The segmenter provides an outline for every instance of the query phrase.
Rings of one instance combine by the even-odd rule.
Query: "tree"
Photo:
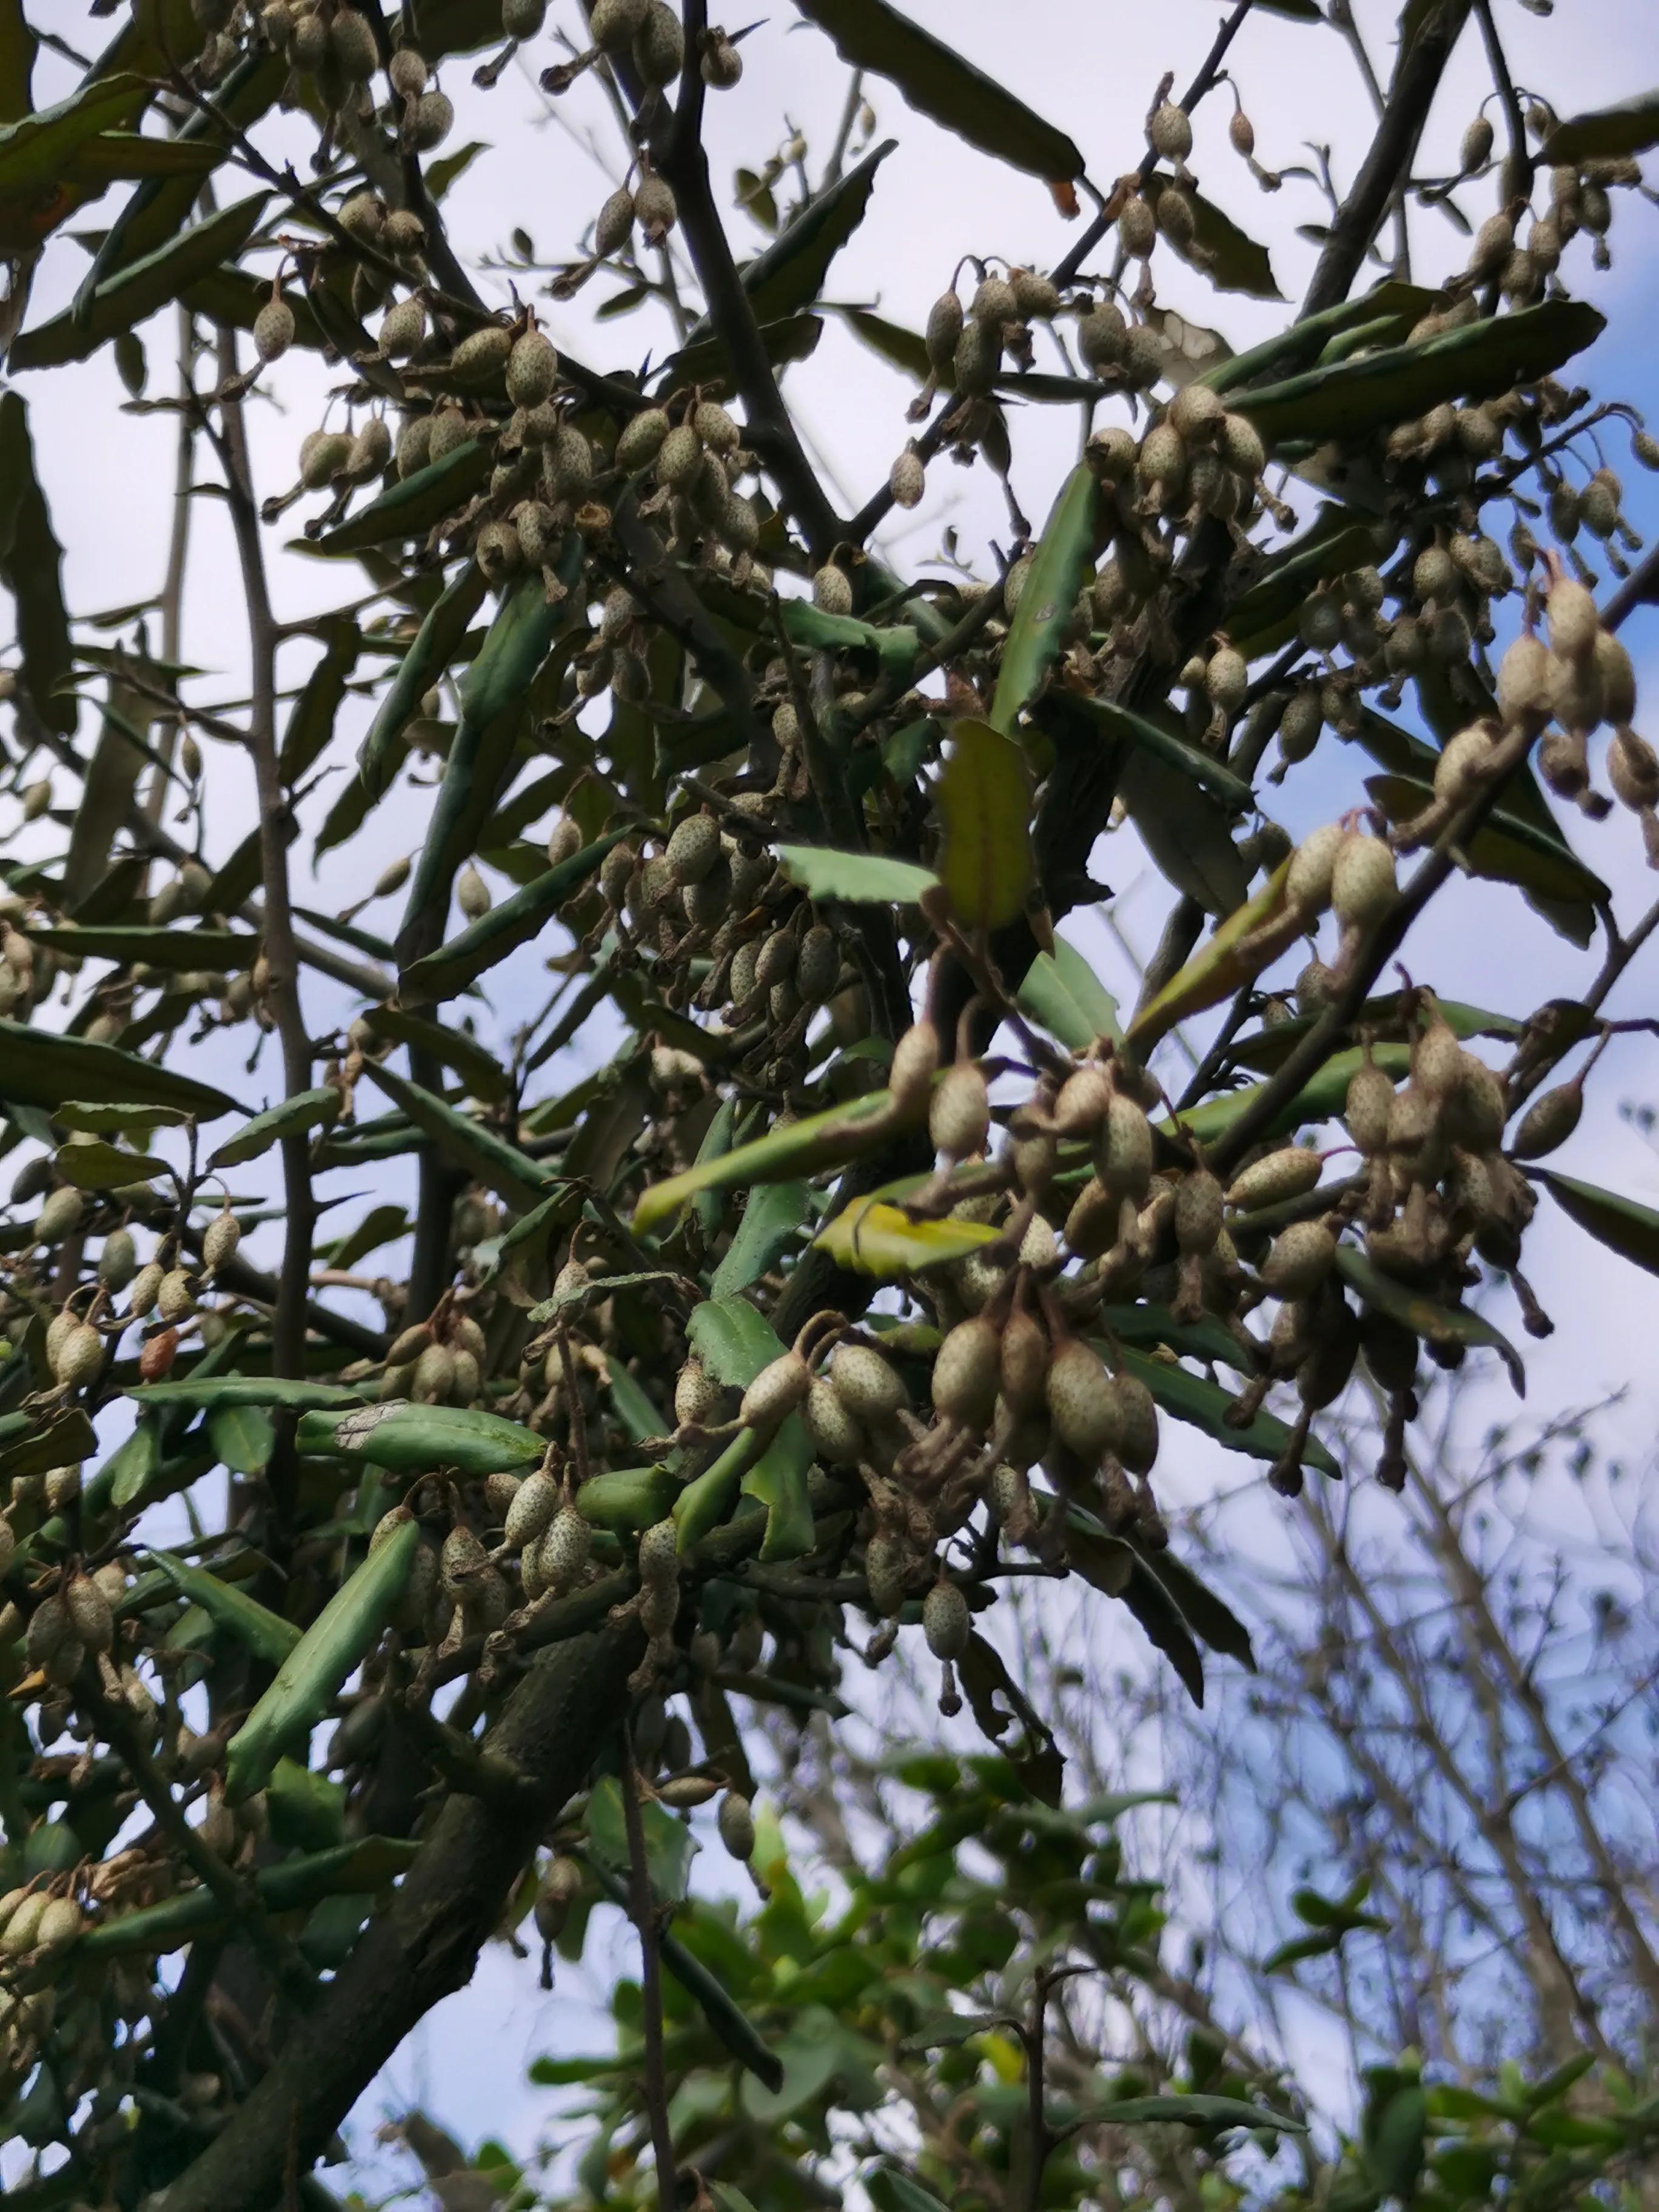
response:
[[[1264,345],[1235,353],[1162,311],[1155,274],[1172,253],[1231,289],[1265,285],[1265,256],[1197,186],[1191,115],[1236,53],[1243,0],[1179,103],[1158,88],[1139,167],[1093,193],[1082,153],[1026,108],[875,0],[799,0],[854,68],[1094,213],[1048,272],[969,258],[919,336],[854,313],[854,329],[915,369],[916,435],[856,514],[837,512],[783,396],[788,363],[822,327],[828,273],[872,201],[884,145],[744,186],[777,220],[740,267],[702,138],[743,71],[699,0],[599,0],[555,95],[591,73],[620,105],[630,174],[550,289],[566,301],[602,266],[667,305],[678,350],[644,371],[554,346],[532,307],[492,305],[449,244],[439,68],[499,44],[541,58],[541,0],[145,0],[69,98],[35,111],[34,29],[5,9],[1,190],[13,262],[0,566],[17,605],[12,705],[25,815],[67,832],[9,867],[1,987],[14,1189],[0,1467],[11,1483],[4,1908],[9,2126],[66,2155],[21,2199],[235,2211],[323,2197],[310,2168],[402,2035],[469,1975],[480,1944],[538,1896],[550,1929],[580,1893],[564,1848],[580,1804],[586,1883],[618,1885],[640,1939],[642,2108],[653,2148],[636,2188],[677,2191],[664,2024],[687,2017],[660,1902],[681,1831],[672,1810],[719,1796],[727,1847],[754,1850],[743,1709],[836,1710],[842,1641],[876,1663],[919,1627],[954,1714],[965,1702],[1000,1751],[981,1778],[1020,1826],[1086,1858],[1049,1723],[988,1632],[1000,1587],[1073,1579],[1127,1605],[1194,1692],[1237,1625],[1176,1553],[1152,1484],[1166,1424],[1191,1425],[1271,1467],[1276,1491],[1335,1471],[1311,1424],[1359,1368],[1378,1476],[1403,1483],[1423,1352],[1522,1362],[1487,1309],[1501,1279],[1534,1334],[1550,1324],[1519,1266],[1537,1193],[1651,1269],[1651,1212],[1537,1164],[1574,1126],[1607,1010],[1659,913],[1622,930],[1551,799],[1659,849],[1658,768],[1618,631],[1652,587],[1598,434],[1638,416],[1557,375],[1602,328],[1568,279],[1604,258],[1613,193],[1638,185],[1653,103],[1563,121],[1522,107],[1488,0],[1406,9],[1376,136],[1332,204],[1302,310]],[[204,703],[177,650],[187,496],[156,599],[94,621],[65,605],[23,394],[28,376],[110,346],[137,400],[177,416],[182,484],[230,515],[247,617],[245,701]],[[1604,939],[1579,996],[1512,1015],[1378,987],[1461,869],[1512,884],[1572,942]],[[289,874],[383,805],[406,759],[442,761],[395,944],[301,912]],[[1175,894],[1130,1019],[1055,929],[1120,807]],[[906,579],[870,548],[948,451],[1006,492],[1012,557]],[[1307,759],[1328,723],[1381,773],[1299,845],[1260,810],[1257,781]],[[283,495],[255,482],[247,411],[313,351],[341,387]],[[1472,125],[1454,178],[1419,178],[1414,153],[1457,41],[1485,40],[1508,149]],[[258,825],[232,852],[180,846],[162,824],[168,784],[193,801],[218,743],[252,763]],[[295,629],[273,611],[276,523],[304,502],[303,542],[357,565],[333,612]],[[30,319],[31,283],[111,177],[134,179],[71,302]],[[1081,458],[1039,505],[1012,402],[1078,410]],[[1449,276],[1414,283],[1413,212],[1497,203]],[[272,1104],[251,1116],[185,1048],[250,1033]],[[611,1006],[627,1028],[610,1064],[562,1097],[543,1072]],[[413,1218],[380,1204],[337,1235],[331,1216],[380,1161],[412,1156]],[[325,811],[316,779],[353,686],[374,702],[355,774]],[[280,1255],[251,1262],[242,1170],[279,1163]],[[1028,2065],[1027,2198],[1070,2127]],[[176,302],[177,395],[150,397],[138,325]],[[491,1013],[486,993],[550,953],[545,1002]],[[1178,1096],[1160,1042],[1222,1009]],[[1361,1158],[1352,1174],[1292,1138],[1338,1115]],[[188,1500],[191,1540],[159,1546],[144,1516]],[[318,137],[307,173],[285,161],[283,110]]]

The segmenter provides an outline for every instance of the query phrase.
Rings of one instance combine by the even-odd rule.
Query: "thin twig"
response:
[[[268,1000],[279,1042],[288,1094],[294,1097],[309,1086],[313,1055],[300,996],[284,830],[289,808],[280,771],[276,715],[276,627],[270,600],[241,399],[226,396],[220,404],[222,430],[215,441],[224,469],[248,615],[252,667],[251,702],[246,741],[255,772],[264,905],[264,956],[269,973]],[[285,1248],[273,1326],[273,1372],[294,1378],[304,1374],[305,1297],[316,1221],[307,1138],[302,1135],[282,1140],[286,1223]],[[234,388],[238,369],[234,331],[222,325],[217,343],[222,386]]]

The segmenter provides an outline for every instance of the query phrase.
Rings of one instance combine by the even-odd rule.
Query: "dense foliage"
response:
[[[1051,1980],[1076,1965],[1143,1974],[1158,1923],[1145,1886],[1123,1877],[1109,1808],[1064,1807],[1063,1762],[995,1635],[1000,1588],[1074,1578],[1128,1608],[1195,1697],[1206,1650],[1246,1655],[1231,1610],[1176,1556],[1158,1497],[1159,1457],[1188,1426],[1270,1467],[1275,1491],[1339,1471],[1315,1418],[1359,1374],[1375,1392],[1376,1476],[1404,1481],[1425,1358],[1522,1371],[1553,1289],[1522,1271],[1543,1192],[1625,1257],[1659,1267],[1659,1216],[1540,1163],[1572,1133],[1594,1060],[1619,1025],[1604,1010],[1659,913],[1624,929],[1559,818],[1659,862],[1659,757],[1634,728],[1636,678],[1618,632],[1653,587],[1601,439],[1659,460],[1638,414],[1560,380],[1603,326],[1572,288],[1659,136],[1659,101],[1565,121],[1516,93],[1493,0],[1409,0],[1373,144],[1331,202],[1301,311],[1248,353],[1158,302],[1171,255],[1221,289],[1277,297],[1267,258],[1189,166],[1192,111],[1246,69],[1248,0],[1179,100],[1157,88],[1135,167],[1100,191],[1083,150],[878,0],[796,0],[845,59],[995,158],[1047,183],[1081,228],[1045,270],[965,253],[919,333],[823,301],[836,252],[878,218],[884,143],[800,149],[740,188],[772,241],[740,265],[715,203],[704,107],[738,87],[742,36],[709,26],[703,0],[592,0],[583,40],[556,43],[544,0],[134,0],[111,45],[54,106],[33,110],[39,23],[0,3],[0,232],[11,265],[9,384],[0,401],[0,570],[17,606],[7,679],[27,844],[5,865],[0,1098],[18,1152],[6,1249],[0,1785],[12,1886],[0,1907],[7,2126],[48,2156],[20,2200],[171,2211],[323,2201],[312,2169],[358,2094],[481,1945],[532,1910],[544,1938],[573,1943],[597,1894],[623,1902],[641,1944],[637,2059],[600,2069],[611,2202],[811,2203],[861,2172],[882,2206],[1076,2203],[1115,2164],[1145,2192],[1234,2195],[1225,2142],[1297,2133],[1273,2083],[1237,2052],[1200,2046],[1142,2080],[1042,2062]],[[65,608],[28,380],[112,349],[135,404],[173,415],[182,483],[231,518],[247,618],[246,698],[207,705],[178,650],[186,497],[165,587],[115,612]],[[847,1874],[847,1897],[809,1905],[762,1823],[741,1717],[768,1707],[839,1717],[843,1656],[930,1655],[947,1716],[970,1710],[996,1756],[915,1768],[927,1825],[879,1876]],[[1377,2078],[1359,2138],[1287,2186],[1318,2201],[1565,2201],[1651,2131],[1638,2092],[1600,2084],[1593,2114],[1568,2110],[1576,2078],[1426,2091],[1406,2061]],[[556,99],[610,96],[629,176],[550,271],[513,231],[512,304],[463,266],[442,212],[458,155],[440,74],[483,52],[487,86],[516,53]],[[784,397],[788,366],[837,318],[921,386],[886,486],[837,512]],[[1553,928],[1586,953],[1578,996],[1492,1011],[1437,994],[1432,901],[1460,870],[1513,887],[1517,927]],[[1121,1017],[1055,924],[1094,894],[1097,837],[1127,821],[1174,894],[1139,1006]],[[871,549],[896,506],[912,507],[942,456],[1006,490],[1011,543],[988,572],[901,575]],[[671,1930],[681,1816],[718,1799],[718,1828],[772,1894],[752,1922],[698,1905]],[[290,490],[255,482],[248,410],[319,354],[333,380]],[[1483,108],[1455,177],[1413,162],[1458,40],[1483,34],[1503,151]],[[360,842],[374,898],[405,897],[396,940],[301,910],[295,854]],[[259,818],[228,853],[181,844],[163,816],[170,789],[194,802],[234,746],[252,764]],[[1272,817],[1273,786],[1337,740],[1375,770],[1298,843]],[[72,302],[32,319],[35,268],[76,209],[130,180]],[[299,626],[274,615],[267,569],[279,528],[339,564],[338,607]],[[1466,204],[1460,267],[1414,279],[1412,204]],[[1079,458],[1057,485],[1022,459],[1022,408],[1069,410]],[[438,764],[417,855],[386,866],[377,824]],[[550,1065],[604,1006],[625,1042],[573,1091]],[[139,330],[176,304],[183,339],[177,392],[160,396]],[[318,803],[347,698],[374,701],[354,771]],[[613,271],[591,367],[565,336],[568,303]],[[1236,106],[1230,187],[1285,183]],[[678,331],[641,369],[616,315],[651,301]],[[377,1163],[411,1158],[413,1206],[359,1209]],[[1162,1044],[1176,1024],[1224,1008],[1179,1088]],[[157,1542],[154,1508],[182,1498],[190,1539]],[[1395,264],[1356,289],[1391,223]]]

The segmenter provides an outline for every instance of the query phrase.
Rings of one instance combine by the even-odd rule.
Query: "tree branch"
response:
[[[1443,0],[1399,58],[1377,131],[1327,240],[1301,310],[1301,319],[1346,299],[1385,217],[1401,177],[1407,174],[1442,76],[1468,16],[1472,0]]]

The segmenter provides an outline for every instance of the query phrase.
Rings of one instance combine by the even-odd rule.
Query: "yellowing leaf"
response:
[[[1128,1042],[1139,1048],[1148,1048],[1180,1021],[1218,1002],[1257,974],[1287,941],[1280,925],[1285,915],[1285,890],[1290,864],[1286,860],[1257,893],[1222,923],[1196,954],[1135,1017],[1128,1030]]]
[[[1016,742],[981,720],[962,720],[954,725],[952,750],[939,781],[938,802],[945,830],[940,871],[957,919],[970,928],[996,929],[1013,921],[1023,909],[1034,875],[1030,830],[1030,780],[1024,752]]]
[[[993,1225],[961,1220],[914,1221],[896,1206],[871,1197],[854,1201],[821,1231],[814,1243],[843,1266],[878,1277],[897,1278],[959,1260],[996,1239],[1003,1232]]]

